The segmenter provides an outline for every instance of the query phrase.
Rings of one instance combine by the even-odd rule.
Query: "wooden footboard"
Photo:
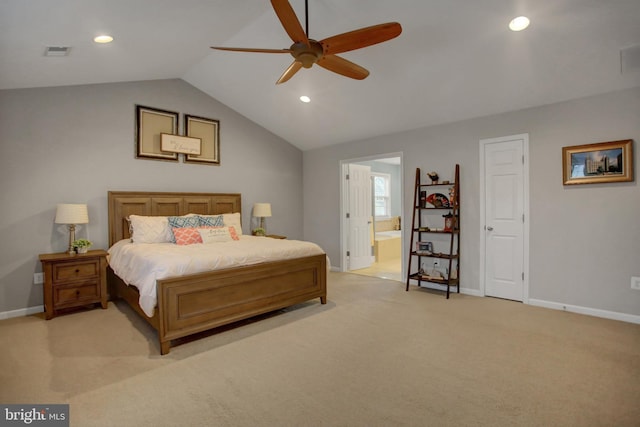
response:
[[[286,307],[318,297],[326,304],[326,255],[317,255],[309,257],[268,263],[159,280],[157,284],[158,305],[153,318],[148,318],[140,309],[135,298],[136,292],[122,283],[112,272],[109,276],[116,290],[111,292],[128,301],[158,332],[161,354],[168,354],[173,340],[237,321]]]

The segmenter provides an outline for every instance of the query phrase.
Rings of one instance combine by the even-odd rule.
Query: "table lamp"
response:
[[[266,234],[266,229],[264,217],[272,217],[271,207],[271,203],[255,203],[253,207],[253,213],[254,217],[260,218],[260,228],[264,229]]]
[[[69,244],[68,253],[71,254],[75,253],[73,246],[73,242],[75,241],[75,230],[76,224],[85,224],[89,223],[87,205],[85,204],[58,204],[57,207],[55,221],[56,224],[67,224],[69,228]]]

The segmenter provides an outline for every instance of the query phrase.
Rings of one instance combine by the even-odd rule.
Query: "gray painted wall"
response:
[[[479,140],[528,132],[530,139],[530,279],[529,297],[533,299],[640,316],[640,292],[630,289],[630,276],[640,276],[640,194],[637,178],[640,166],[640,88],[623,91],[477,119],[415,130],[309,151],[303,153],[304,194],[304,237],[318,243],[328,252],[333,266],[340,267],[340,204],[339,161],[393,152],[403,152],[404,170],[404,225],[410,220],[415,168],[439,171],[441,179],[451,179],[455,162],[461,165],[462,234],[461,247],[462,258],[461,275],[462,287],[478,291],[480,226],[479,219]],[[634,139],[634,161],[636,165],[636,180],[631,183],[600,184],[565,187],[562,183],[561,147],[616,140]],[[409,242],[408,229],[404,227],[405,241]]]
[[[272,204],[273,217],[267,220],[268,232],[302,239],[302,152],[180,79],[110,84],[0,91],[0,181],[2,185],[0,196],[0,229],[2,233],[0,248],[0,313],[42,305],[42,285],[32,285],[33,273],[42,271],[37,254],[65,251],[68,243],[68,233],[65,226],[54,225],[56,203],[88,203],[90,223],[77,232],[77,237],[87,237],[94,242],[94,248],[107,248],[107,190],[235,192],[242,193],[244,232],[249,232],[251,208],[254,202],[268,202]],[[199,165],[135,159],[135,104],[180,112],[180,131],[184,113],[220,120],[221,140],[221,166]]]

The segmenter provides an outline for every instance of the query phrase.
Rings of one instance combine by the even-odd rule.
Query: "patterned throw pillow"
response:
[[[212,216],[206,215],[208,216],[198,215],[199,222],[199,226],[202,227],[220,227],[224,225],[223,216],[221,215]]]
[[[172,237],[171,242],[174,243],[176,242],[175,231],[176,228],[186,228],[190,227],[197,228],[200,224],[199,217],[196,215],[189,215],[185,216],[172,216],[168,217],[168,223],[171,228],[172,232]]]
[[[174,228],[195,227],[199,227],[199,218],[196,214],[192,216],[172,216],[168,217],[169,225]]]
[[[176,244],[181,245],[189,245],[199,243],[203,243],[202,239],[199,232],[197,227],[183,227],[181,228],[173,228],[173,232],[176,240]]]

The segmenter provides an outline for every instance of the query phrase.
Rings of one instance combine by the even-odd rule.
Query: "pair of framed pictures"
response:
[[[165,110],[136,105],[136,158],[172,161],[179,161],[180,154],[184,154],[184,162],[200,164],[220,165],[220,128],[218,120],[211,119],[184,114],[184,136],[178,135],[178,123],[179,113]]]

